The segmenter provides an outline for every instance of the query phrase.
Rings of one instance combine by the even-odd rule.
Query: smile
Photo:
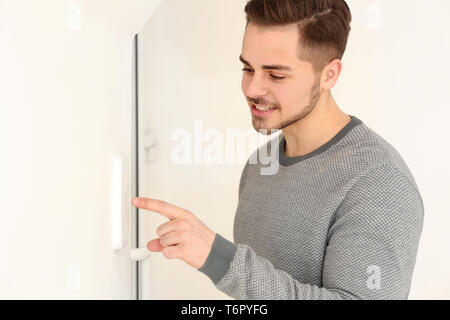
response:
[[[273,112],[273,111],[277,109],[276,107],[272,107],[272,108],[264,106],[256,105],[252,104],[251,107],[251,111],[253,115],[258,116],[265,116]]]

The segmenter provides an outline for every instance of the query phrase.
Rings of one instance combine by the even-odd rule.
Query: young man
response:
[[[167,258],[180,258],[208,276],[218,289],[237,299],[404,299],[408,297],[424,216],[423,203],[413,176],[398,152],[386,141],[355,116],[349,116],[338,107],[330,91],[336,83],[342,70],[342,60],[350,30],[351,14],[345,0],[250,0],[246,6],[247,22],[240,59],[244,64],[242,88],[248,102],[254,128],[272,134],[276,128],[283,132],[261,148],[276,151],[279,168],[272,174],[261,174],[262,164],[255,151],[256,162],[247,161],[240,180],[239,201],[234,223],[234,243],[213,232],[188,211],[157,200],[141,200],[139,207],[162,213],[171,220],[157,229],[160,239],[153,239],[147,246],[151,251],[162,251]]]

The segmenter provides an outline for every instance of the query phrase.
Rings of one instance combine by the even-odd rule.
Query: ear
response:
[[[331,61],[323,70],[321,78],[322,78],[322,82],[321,86],[323,89],[330,90],[334,87],[339,77],[342,70],[342,61],[336,58]]]

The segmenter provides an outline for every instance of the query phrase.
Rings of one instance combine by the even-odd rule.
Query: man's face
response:
[[[250,22],[245,32],[241,57],[243,61],[244,68],[242,80],[242,90],[248,102],[252,116],[252,123],[255,130],[267,129],[269,135],[273,133],[273,129],[282,129],[306,117],[314,108],[320,96],[320,78],[314,74],[311,63],[299,60],[298,55],[299,34],[298,27],[294,24],[286,26],[266,27],[261,27]],[[255,110],[254,104],[276,109],[265,112]],[[282,66],[279,70],[277,65]]]

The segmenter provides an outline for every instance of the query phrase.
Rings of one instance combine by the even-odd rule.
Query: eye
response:
[[[275,80],[282,80],[286,78],[284,77],[280,77],[273,75],[270,76]],[[242,71],[247,72],[253,72],[253,70],[248,68],[243,68]]]
[[[282,80],[286,78],[284,77],[279,77],[272,75],[271,76],[272,78],[276,80]]]

